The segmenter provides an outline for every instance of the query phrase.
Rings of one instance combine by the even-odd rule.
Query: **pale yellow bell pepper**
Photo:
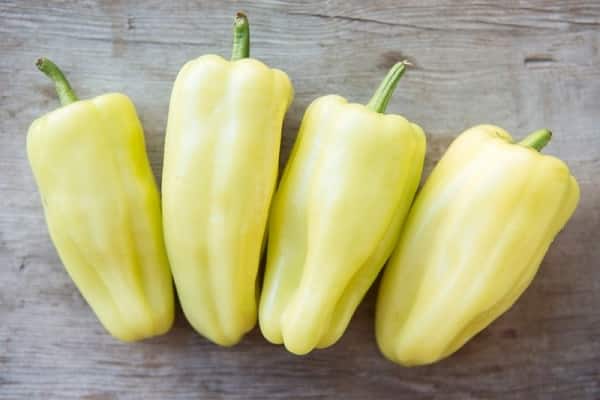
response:
[[[549,130],[536,131],[519,143],[514,143],[510,135],[502,129],[491,125],[481,125],[467,130],[455,140],[433,171],[413,205],[398,244],[386,268],[380,288],[376,312],[376,336],[380,349],[387,358],[404,365],[419,365],[432,363],[453,353],[472,337],[509,309],[531,282],[549,246],[573,213],[579,200],[579,187],[565,163],[554,157],[542,155],[538,151],[551,139]]]
[[[279,151],[284,115],[293,98],[293,89],[287,74],[248,57],[249,45],[248,22],[243,14],[236,16],[234,28],[235,37],[232,62],[215,55],[206,55],[187,63],[178,74],[172,91],[166,137],[162,189],[165,239],[180,302],[187,319],[197,331],[215,343],[226,346],[236,344],[257,322],[257,275],[269,209],[278,171]]]
[[[344,332],[355,310],[391,252],[419,182],[425,153],[426,142],[423,129],[398,115],[384,115],[385,109],[398,80],[404,71],[405,63],[399,63],[392,68],[367,106],[349,103],[344,98],[332,95],[318,98],[307,109],[295,144],[274,200],[270,221],[267,265],[259,312],[260,327],[263,334],[271,343],[284,344],[291,353],[302,354],[334,344]]]
[[[28,157],[40,192],[50,236],[67,271],[106,329],[115,337],[128,342],[166,333],[170,328],[173,320],[173,288],[163,240],[159,199],[157,188],[146,153],[143,131],[132,102],[124,95],[116,93],[103,95],[90,100],[78,100],[60,70],[47,59],[39,59],[37,66],[55,81],[62,107],[34,121],[29,130],[27,138]]]

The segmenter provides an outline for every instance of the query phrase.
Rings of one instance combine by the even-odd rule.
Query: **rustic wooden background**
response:
[[[600,398],[600,7],[599,1],[479,1],[473,4],[425,0],[395,1],[234,2],[230,1],[0,1],[0,399],[164,399],[177,398],[236,399],[295,398],[459,399],[482,398],[549,399]],[[252,30],[252,55],[288,72],[296,88],[296,98],[287,117],[283,143],[283,164],[294,140],[302,113],[311,100],[322,94],[337,93],[358,102],[366,102],[391,64],[405,58],[416,64],[403,78],[388,109],[420,123],[428,134],[427,174],[457,133],[477,123],[494,122],[519,136],[541,127],[551,127],[556,136],[545,151],[566,160],[580,183],[582,195],[579,209],[546,256],[537,279],[516,306],[452,357],[433,366],[409,369],[397,366],[380,357],[373,338],[374,292],[369,293],[342,340],[332,348],[299,358],[265,342],[257,329],[235,348],[221,349],[194,333],[179,312],[175,328],[163,337],[136,344],[119,344],[105,333],[68,278],[49,240],[36,188],[25,156],[25,135],[31,120],[59,106],[52,85],[32,65],[38,56],[47,55],[64,68],[81,98],[120,90],[132,98],[144,123],[152,166],[159,177],[167,108],[172,81],[185,61],[205,53],[230,54],[232,14],[241,9],[249,14]]]

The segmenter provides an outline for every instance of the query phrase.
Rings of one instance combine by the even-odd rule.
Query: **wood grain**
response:
[[[517,399],[600,399],[600,67],[600,3],[596,1],[480,1],[471,3],[424,0],[262,2],[208,1],[34,1],[2,0],[0,10],[0,399],[193,399],[311,399],[315,398],[442,399],[506,398]],[[249,14],[252,27],[252,55],[288,72],[295,85],[296,98],[285,123],[282,165],[287,157],[304,109],[319,94],[337,93],[357,102],[366,102],[389,66],[405,57],[416,65],[403,79],[388,109],[420,123],[428,134],[427,174],[456,134],[477,123],[495,123],[520,136],[539,127],[550,127],[556,135],[546,151],[565,160],[581,184],[582,198],[576,214],[549,251],[535,281],[516,306],[452,357],[433,366],[409,369],[393,365],[380,356],[373,338],[373,289],[362,304],[343,339],[332,348],[299,358],[265,342],[256,329],[238,347],[219,349],[194,333],[180,314],[172,333],[138,344],[119,344],[105,333],[68,278],[48,238],[37,193],[25,156],[25,134],[32,119],[58,106],[51,85],[32,65],[37,56],[47,55],[64,68],[81,98],[120,90],[134,99],[146,131],[148,149],[155,173],[160,175],[166,113],[172,80],[185,61],[205,53],[230,54],[231,15],[240,8]]]

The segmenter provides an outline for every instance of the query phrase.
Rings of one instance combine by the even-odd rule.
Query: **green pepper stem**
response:
[[[234,61],[249,57],[250,49],[250,36],[248,19],[244,13],[238,12],[235,17],[234,22],[234,29],[233,46],[231,60]]]
[[[390,70],[379,86],[367,105],[368,108],[378,113],[384,113],[399,80],[405,71],[407,65],[412,65],[407,61],[402,61],[395,64]]]
[[[55,84],[57,94],[62,105],[67,105],[78,100],[78,99],[68,81],[60,69],[51,61],[45,58],[39,58],[36,62],[37,68],[52,80]]]
[[[548,144],[552,136],[552,132],[548,129],[542,129],[535,131],[527,136],[517,144],[524,146],[532,148],[538,151],[540,151],[544,146]]]

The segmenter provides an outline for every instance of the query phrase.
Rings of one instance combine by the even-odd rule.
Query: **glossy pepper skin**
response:
[[[245,16],[238,13],[234,26],[234,46],[232,62],[215,55],[206,55],[187,63],[180,72],[174,84],[170,105],[166,138],[162,189],[165,239],[180,302],[188,320],[197,331],[215,343],[225,346],[236,344],[244,334],[255,326],[257,317],[257,276],[269,207],[277,176],[282,125],[285,113],[293,98],[293,89],[287,74],[248,57],[248,24]]]
[[[407,366],[433,363],[453,353],[472,337],[509,309],[531,282],[550,244],[574,212],[579,199],[579,187],[565,163],[554,157],[538,153],[551,137],[549,130],[536,131],[519,143],[514,143],[510,135],[502,129],[491,125],[481,125],[467,130],[455,140],[433,171],[411,209],[404,229],[382,279],[376,311],[376,335],[379,346],[384,355],[391,360]]]
[[[174,308],[172,281],[163,241],[158,190],[146,155],[143,131],[132,102],[124,95],[115,93],[103,95],[90,100],[78,101],[60,70],[48,60],[40,59],[37,66],[55,81],[63,106],[33,122],[27,136],[28,157],[40,192],[50,236],[66,269],[83,296],[111,335],[125,341],[133,341],[165,333],[172,325]]]
[[[324,96],[314,101],[306,111],[298,136],[275,197],[270,218],[267,264],[259,311],[260,328],[264,336],[272,343],[283,344],[291,353],[302,354],[332,345],[341,337],[353,313],[390,254],[420,179],[426,144],[422,129],[399,115],[382,115],[393,90],[405,67],[404,63],[398,63],[390,72],[368,105],[352,104],[338,96]]]

